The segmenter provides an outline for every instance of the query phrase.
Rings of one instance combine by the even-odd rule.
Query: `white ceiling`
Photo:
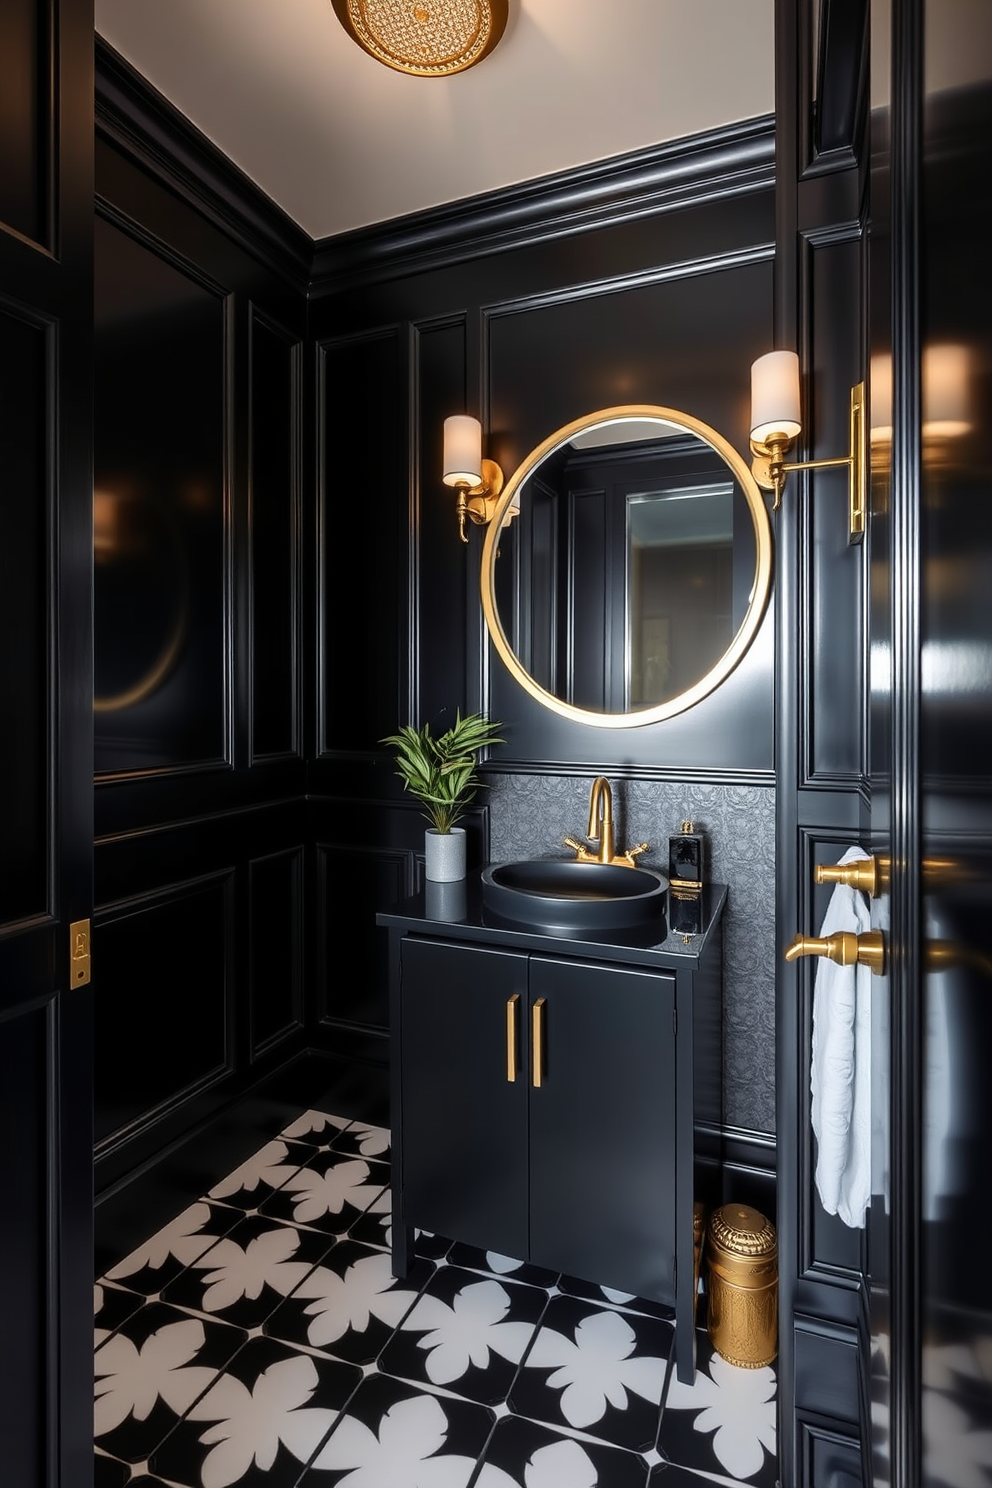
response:
[[[315,239],[731,123],[773,112],[773,0],[511,0],[507,28],[496,50],[474,69],[446,78],[415,78],[387,68],[368,56],[344,33],[328,0],[95,0],[96,31]]]

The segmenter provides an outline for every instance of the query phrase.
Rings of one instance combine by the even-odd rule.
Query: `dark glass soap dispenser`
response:
[[[683,820],[680,832],[669,837],[669,859],[668,874],[671,885],[675,888],[700,889],[704,881],[704,840],[701,833],[694,830],[691,820]]]

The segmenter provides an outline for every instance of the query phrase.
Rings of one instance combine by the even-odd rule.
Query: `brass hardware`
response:
[[[516,992],[508,1000],[506,1004],[506,1077],[508,1082],[513,1083],[517,1078],[517,1012],[520,999],[520,995]]]
[[[592,851],[573,837],[565,836],[562,842],[574,850],[578,862],[607,864],[634,867],[636,857],[649,850],[649,843],[642,842],[622,853],[616,853],[612,805],[612,792],[606,777],[596,777],[591,788],[587,836],[590,841],[598,842],[598,850]]]
[[[732,1203],[714,1211],[707,1226],[708,1292],[707,1330],[715,1351],[737,1367],[753,1369],[769,1365],[777,1354],[778,1251],[777,1234],[770,1220],[750,1206]]]
[[[483,458],[480,485],[470,486],[460,483],[456,487],[458,494],[456,509],[459,522],[459,532],[462,543],[469,543],[465,527],[466,517],[476,525],[487,526],[492,520],[504,482],[502,470],[496,462]]]
[[[757,483],[762,489],[774,492],[773,510],[779,509],[786,476],[788,472],[846,466],[849,471],[848,493],[849,505],[849,543],[860,542],[864,534],[866,522],[866,494],[869,465],[866,408],[866,384],[862,381],[851,388],[849,422],[849,454],[845,456],[805,461],[787,462],[784,457],[792,441],[784,436],[774,436],[764,443],[749,441],[753,455],[752,472]]]
[[[888,887],[890,861],[886,858],[872,857],[841,864],[829,864],[817,865],[814,875],[816,884],[837,883],[866,893],[874,899]]]
[[[76,987],[88,984],[91,978],[90,923],[89,918],[70,923],[69,929],[70,941],[70,985]]]
[[[977,971],[992,980],[992,958],[961,942],[929,939],[924,941],[923,948],[924,967],[927,972],[934,973],[966,967]]]
[[[543,1075],[544,1053],[543,1041],[544,1023],[544,1011],[546,999],[542,997],[536,1000],[532,1009],[532,1084],[535,1089],[541,1087]]]
[[[785,960],[792,961],[805,956],[823,957],[843,966],[867,965],[874,974],[881,975],[884,970],[885,955],[884,938],[881,931],[868,931],[859,935],[849,931],[841,931],[824,938],[808,937],[798,934],[785,952]]]

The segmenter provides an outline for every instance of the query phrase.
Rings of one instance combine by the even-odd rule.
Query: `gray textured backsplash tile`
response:
[[[757,1132],[775,1132],[775,794],[773,786],[694,784],[611,779],[618,852],[645,840],[651,847],[638,861],[666,872],[668,838],[688,818],[706,835],[709,856],[708,878],[729,886],[725,925],[724,1056],[724,1119],[727,1124]],[[487,774],[491,857],[494,862],[539,855],[571,855],[562,842],[563,835],[585,836],[591,778],[565,776]]]

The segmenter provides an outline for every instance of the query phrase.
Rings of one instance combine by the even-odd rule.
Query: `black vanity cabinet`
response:
[[[423,894],[376,918],[390,930],[393,1193],[393,1270],[402,1276],[413,1262],[413,1230],[420,1229],[672,1306],[676,1315],[676,1358],[681,1378],[693,1377],[693,1204],[704,1178],[697,1170],[693,1129],[720,1122],[722,967],[720,921],[726,890],[706,890],[707,923],[697,936],[665,935],[665,929],[593,941],[516,929],[487,915],[472,881],[466,886],[464,915],[450,923],[427,917]]]
[[[402,1094],[402,1208],[420,1228],[674,1305],[675,1079],[674,978],[671,974],[408,936],[401,942],[401,1026],[397,1046]]]

